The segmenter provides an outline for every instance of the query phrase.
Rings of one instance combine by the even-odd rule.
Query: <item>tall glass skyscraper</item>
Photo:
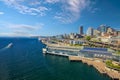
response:
[[[105,25],[100,25],[97,29],[98,31],[103,32],[107,32],[107,28],[109,28]]]
[[[89,36],[93,36],[93,28],[91,27],[89,27],[86,34]]]

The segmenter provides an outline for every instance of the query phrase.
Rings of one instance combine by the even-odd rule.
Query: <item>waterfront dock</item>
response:
[[[82,61],[81,57],[79,56],[69,56],[69,60],[72,61]]]
[[[47,54],[49,54],[59,56],[68,57],[70,55],[66,54],[60,53],[53,52],[55,51],[51,52],[47,51],[46,55]]]
[[[112,69],[110,69],[106,67],[105,68],[108,76],[115,80],[120,80],[120,72],[116,71]]]
[[[93,59],[79,56],[76,56],[70,55],[64,52],[60,52],[50,51],[45,48],[43,50],[44,55],[45,54],[47,54],[59,56],[68,57],[69,60],[72,61],[82,61],[80,62],[85,63],[91,66],[92,66],[98,70],[98,72],[101,72],[99,73],[107,75],[113,80],[120,80],[120,73],[117,71],[107,68],[106,67],[105,63],[100,59],[94,59],[96,58]]]
[[[60,47],[52,47],[48,46],[50,50],[51,49],[54,49],[61,50],[74,51],[79,52],[81,50],[79,49],[70,48]]]
[[[101,60],[93,60],[85,58],[78,56],[69,56],[69,60],[72,61],[82,61],[82,62],[94,67],[95,68],[99,71],[98,72],[102,73],[100,74],[105,74],[109,76],[112,80],[120,80],[120,73],[117,71],[110,69],[106,68],[105,62],[104,64]]]
[[[58,56],[68,57],[70,55],[60,52],[59,53],[54,51],[47,51],[47,49],[45,48],[43,48],[43,52],[44,54],[48,54]]]

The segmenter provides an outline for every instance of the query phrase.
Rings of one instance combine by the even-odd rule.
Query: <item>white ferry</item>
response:
[[[10,43],[5,47],[8,48],[12,47],[13,43]]]

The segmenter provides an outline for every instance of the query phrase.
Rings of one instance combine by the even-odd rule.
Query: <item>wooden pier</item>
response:
[[[69,60],[72,61],[82,61],[80,56],[69,56]]]

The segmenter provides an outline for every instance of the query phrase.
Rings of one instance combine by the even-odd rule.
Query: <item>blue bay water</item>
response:
[[[41,43],[41,42],[34,38],[0,38],[0,80],[110,80],[110,78],[106,76],[99,73],[95,68],[88,66],[87,65],[80,62],[70,62],[67,58],[63,57],[54,56],[50,55],[43,55],[42,50],[43,46],[44,47],[46,46]],[[13,45],[11,47],[7,48],[5,48],[9,43],[13,43]]]

